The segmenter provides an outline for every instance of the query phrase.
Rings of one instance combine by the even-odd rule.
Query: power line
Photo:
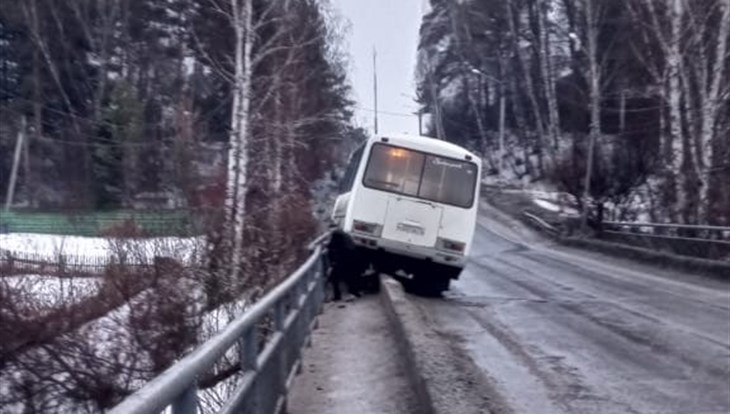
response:
[[[80,133],[74,132],[73,135],[83,137],[96,142],[88,142],[78,141],[49,137],[40,135],[36,138],[40,141],[80,147],[144,147],[160,145],[161,140],[156,141],[136,142],[120,142],[104,138],[98,135],[87,133]],[[82,116],[68,113],[48,106],[43,102],[15,95],[12,99],[16,99],[31,104],[40,104],[44,106],[43,110],[70,119],[76,119],[99,125],[104,125],[112,127],[117,127],[121,125],[107,120],[96,120]],[[222,106],[224,104],[220,104],[213,109],[202,115],[195,118],[192,124],[195,126],[211,119]],[[160,128],[169,128],[172,126],[162,121],[143,124],[147,127]],[[9,107],[5,107],[6,110],[20,116],[25,115],[21,111]],[[176,134],[162,136],[162,140],[175,137]],[[44,118],[42,126],[53,126]]]
[[[94,124],[102,125],[117,126],[118,124],[103,119],[97,120],[80,115],[74,114],[48,106],[46,102],[36,100],[17,95],[11,95],[11,99],[18,100],[31,104],[39,104],[43,106],[43,110],[49,112],[71,119],[76,119]],[[211,119],[229,99],[232,92],[231,90],[227,90],[224,97],[220,99],[221,103],[209,111],[199,115],[192,124],[197,125]],[[155,127],[165,127],[167,126],[164,121],[145,123],[145,125]],[[14,92],[0,87],[0,91],[8,93],[12,93]],[[15,112],[16,114],[23,115],[19,111],[8,108],[9,110]]]

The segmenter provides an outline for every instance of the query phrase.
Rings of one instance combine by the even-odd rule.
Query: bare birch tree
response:
[[[252,31],[252,0],[230,0],[230,21],[235,34],[235,65],[229,146],[227,182],[226,189],[226,227],[232,232],[228,238],[230,244],[229,281],[235,286],[239,277],[241,265],[246,208],[246,201],[249,134],[248,126],[249,120],[251,77],[252,73],[251,56],[253,38]]]

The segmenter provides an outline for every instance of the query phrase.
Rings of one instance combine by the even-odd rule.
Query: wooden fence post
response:
[[[14,271],[14,259],[12,254],[9,250],[8,252],[7,250],[6,255],[9,268],[9,271]]]
[[[58,271],[59,275],[63,275],[65,274],[66,266],[66,258],[63,254],[59,254],[58,261]]]

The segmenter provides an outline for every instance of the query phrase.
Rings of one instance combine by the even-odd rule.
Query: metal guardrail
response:
[[[603,232],[610,234],[628,235],[636,237],[695,242],[706,243],[711,243],[730,246],[730,227],[702,225],[671,224],[653,223],[649,223],[617,222],[608,221],[602,223],[604,227]],[[636,231],[643,228],[651,229],[651,232]],[[658,230],[665,234],[656,234]],[[691,234],[682,234],[682,232],[689,233]]]
[[[724,261],[730,260],[730,227],[719,226],[631,222],[607,221],[600,224],[601,228],[594,236],[602,240],[614,242],[697,258]],[[523,212],[523,216],[527,223],[541,231],[552,236],[570,236],[573,229],[569,225],[564,228],[557,227],[534,214]]]
[[[603,225],[620,226],[631,227],[662,228],[683,229],[705,231],[715,231],[730,232],[730,227],[719,226],[701,225],[672,224],[655,223],[637,222],[624,222],[604,221]]]
[[[619,222],[609,221],[603,223],[598,236],[601,239],[674,254],[696,258],[718,261],[730,261],[730,227],[702,225],[674,224],[638,222]]]
[[[525,217],[533,224],[537,226],[542,230],[547,232],[553,235],[557,235],[560,231],[558,229],[549,223],[537,216],[528,212],[523,212],[524,217]]]
[[[325,234],[310,244],[311,255],[301,267],[216,335],[112,409],[109,414],[145,414],[158,413],[170,406],[173,414],[190,414],[198,412],[198,388],[195,381],[211,370],[219,359],[236,346],[240,360],[241,377],[234,391],[219,412],[226,413],[268,414],[278,412],[285,406],[286,394],[300,360],[301,350],[321,309],[324,298],[325,273],[327,266],[323,243],[329,235]],[[263,321],[273,321],[273,331],[267,336],[264,344],[260,346],[260,326]]]

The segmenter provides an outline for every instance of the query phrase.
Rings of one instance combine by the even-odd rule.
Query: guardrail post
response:
[[[314,328],[313,323],[315,322],[318,315],[318,307],[319,295],[316,283],[312,284],[316,282],[317,268],[319,266],[320,256],[307,274],[305,290],[306,300],[304,306],[306,309],[306,317],[303,323],[302,329],[304,330],[303,335],[306,339],[305,344],[309,347],[311,346],[312,336],[311,330]],[[310,286],[312,289],[310,292]]]
[[[197,414],[197,406],[198,402],[197,397],[197,385],[194,381],[172,404],[172,414]]]
[[[326,292],[327,274],[329,270],[329,262],[325,251],[323,251],[317,261],[314,274],[315,288],[313,310],[313,318],[315,318],[322,312]]]
[[[300,315],[297,320],[297,337],[303,340],[306,336],[311,316],[311,301],[308,294],[310,284],[308,276],[301,283],[298,290],[297,299],[298,305],[301,304],[299,308]]]
[[[284,328],[286,315],[286,306],[291,297],[291,292],[289,292],[276,303],[274,310],[275,331],[279,333],[281,340],[277,355],[275,358],[275,369],[276,387],[275,398],[285,395],[286,387],[287,372],[286,365],[286,358],[288,342],[288,335]]]
[[[255,327],[250,327],[243,335],[241,341],[241,363],[243,371],[255,371],[258,369],[257,356],[258,353],[256,341],[256,332]]]
[[[244,374],[250,371],[258,371],[258,348],[256,334],[256,326],[254,323],[254,326],[245,331],[239,342],[240,346],[239,347],[240,354],[239,355],[242,372]],[[251,395],[249,399],[249,403],[246,413],[258,413],[259,406],[257,389],[258,385],[255,378],[251,388]]]
[[[14,258],[11,252],[9,251],[6,252],[7,260],[10,271],[13,271],[15,266],[14,265]]]

